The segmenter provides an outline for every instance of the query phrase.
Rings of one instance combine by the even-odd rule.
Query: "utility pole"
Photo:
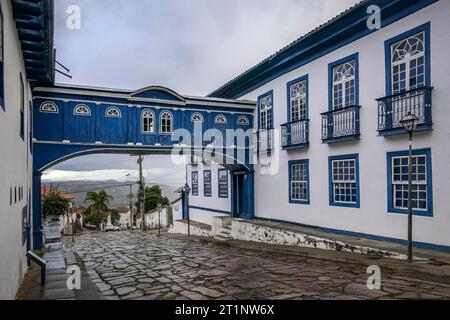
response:
[[[139,169],[140,192],[139,194],[140,198],[139,199],[140,203],[141,225],[141,230],[144,231],[145,229],[144,212],[145,214],[145,188],[143,174],[143,169],[142,164],[144,159],[142,155],[139,155],[138,161]]]
[[[130,230],[132,230],[133,224],[133,196],[132,189],[133,185],[131,183],[130,185],[129,201],[130,219]]]

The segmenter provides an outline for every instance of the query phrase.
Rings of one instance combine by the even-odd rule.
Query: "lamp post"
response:
[[[187,219],[188,217],[188,238],[190,235],[190,221],[189,206],[189,202],[188,204],[189,199],[189,195],[191,191],[191,189],[187,182],[184,187],[184,192],[186,209],[188,212]]]
[[[162,204],[160,203],[157,204],[158,218],[158,237],[162,236],[161,235],[161,218],[160,214],[161,216]]]
[[[409,113],[399,122],[404,128],[409,135],[409,149],[408,172],[408,262],[412,264],[413,256],[413,239],[412,235],[413,231],[412,227],[413,223],[413,216],[412,193],[412,174],[413,176],[412,159],[413,148],[412,146],[413,134],[417,127],[417,125],[420,119],[416,116],[410,113]]]

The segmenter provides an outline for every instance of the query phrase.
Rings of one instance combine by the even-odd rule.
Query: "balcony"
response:
[[[336,110],[330,111],[322,114],[322,142],[328,144],[354,140],[358,140],[360,136],[360,106],[351,106]]]
[[[428,87],[424,87],[422,88],[416,89],[382,98],[378,99],[378,130],[380,135],[386,136],[406,133],[400,122],[404,117],[410,113],[418,117],[419,121],[417,128],[417,131],[421,131],[432,130],[432,88]]]
[[[282,148],[285,150],[297,149],[307,147],[309,144],[309,118],[304,120],[300,120],[288,123],[281,126],[281,134]]]
[[[272,129],[266,129],[262,130],[259,130],[256,132],[257,150],[258,155],[262,155],[265,154],[270,156],[273,150],[274,146],[274,130]]]

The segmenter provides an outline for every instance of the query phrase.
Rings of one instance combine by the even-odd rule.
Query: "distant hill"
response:
[[[130,182],[122,182],[114,180],[109,180],[107,181],[80,181],[58,182],[43,182],[43,185],[56,187],[61,192],[73,195],[75,197],[74,202],[74,207],[87,206],[84,202],[87,192],[104,190],[113,197],[110,207],[114,208],[125,207],[129,207]],[[179,194],[174,192],[178,189],[175,187],[161,184],[157,184],[162,188],[162,194],[168,198],[172,202],[179,198]],[[138,186],[135,183],[132,187],[133,198],[133,202],[137,201]],[[147,186],[153,186],[152,184]]]

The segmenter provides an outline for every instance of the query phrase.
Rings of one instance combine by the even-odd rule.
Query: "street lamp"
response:
[[[157,204],[158,218],[158,237],[162,236],[161,235],[161,216],[162,204],[160,203]]]
[[[409,135],[409,150],[408,173],[408,262],[412,263],[413,258],[412,254],[413,248],[412,230],[413,218],[412,193],[412,152],[413,148],[412,146],[413,134],[417,127],[417,125],[420,119],[416,116],[410,113],[409,113],[399,122],[404,128]]]

